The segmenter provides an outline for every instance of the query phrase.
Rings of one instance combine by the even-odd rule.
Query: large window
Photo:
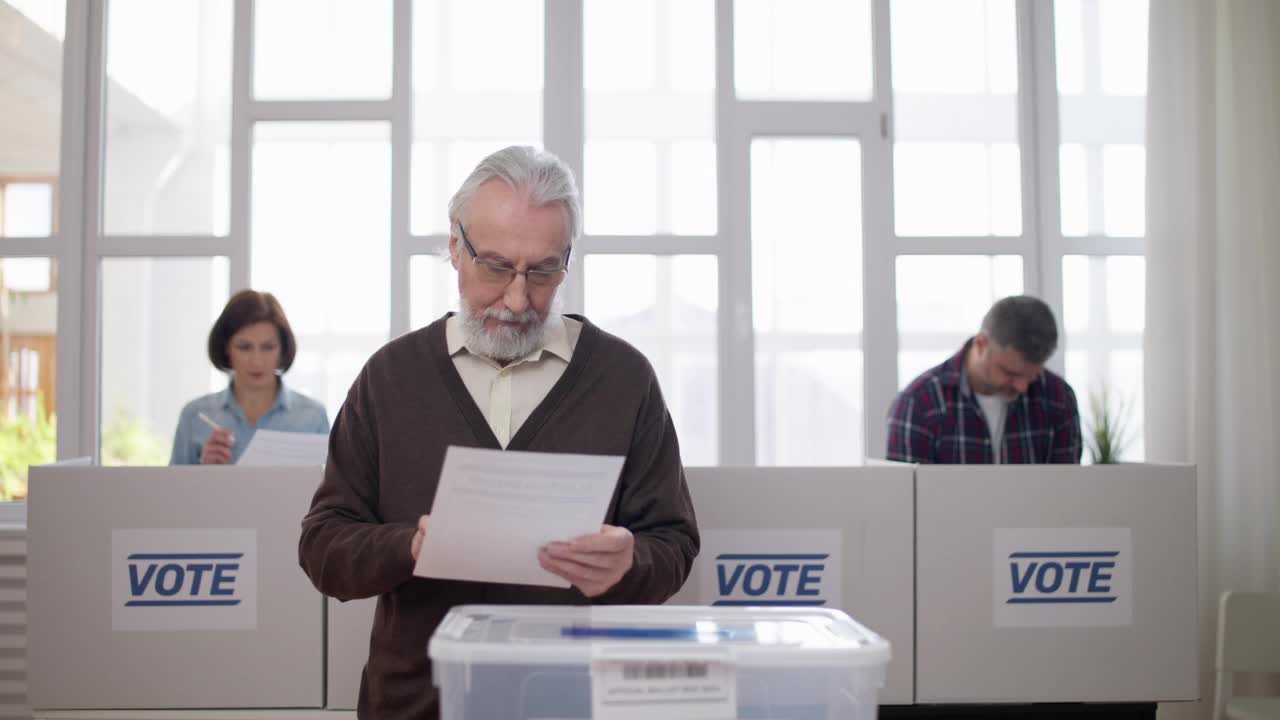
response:
[[[101,318],[102,344],[102,378],[100,432],[100,461],[106,465],[147,465],[168,463],[179,411],[187,401],[225,386],[226,379],[213,369],[206,354],[206,338],[228,295],[228,265],[225,258],[116,258],[105,258],[101,264],[102,295],[109,300],[103,303]]]
[[[654,367],[677,428],[684,460],[690,464],[714,464],[718,455],[716,322],[718,303],[716,257],[704,255],[680,255],[659,257],[652,255],[592,254],[585,259],[586,304],[591,320],[631,342],[647,356]]]
[[[1049,258],[1061,276],[1066,345],[1065,374],[1077,392],[1088,427],[1098,411],[1110,413],[1124,429],[1122,458],[1143,459],[1143,359],[1145,263],[1140,253],[1145,229],[1145,104],[1147,69],[1147,0],[1056,0],[1054,18],[1056,33],[1056,80],[1059,102],[1060,256]]]
[[[891,7],[892,65],[894,113],[894,242],[898,340],[897,387],[904,387],[920,374],[948,359],[976,332],[989,305],[1003,296],[1036,290],[1025,278],[1036,243],[1033,218],[1026,217],[1024,198],[1032,189],[1024,186],[1024,140],[1020,124],[1020,92],[1026,92],[1027,80],[1019,76],[1018,7],[1014,0],[896,0]]]
[[[717,206],[714,3],[710,0],[644,0],[622,3],[611,0],[584,0],[583,75],[584,126],[582,143],[585,232],[582,257],[583,305],[588,318],[639,347],[653,364],[677,429],[686,464],[716,464],[720,457],[720,367],[717,344],[720,268],[715,254],[698,254],[698,243],[718,234]]]
[[[93,419],[83,430],[77,454],[95,454],[104,465],[167,464],[179,412],[186,401],[225,386],[226,379],[212,368],[206,352],[207,333],[229,295],[231,261],[237,255],[231,237],[231,178],[233,6],[192,0],[113,0],[100,6],[104,48],[99,64],[91,62],[104,79],[102,94],[94,97],[103,118],[102,144],[88,151],[101,153],[100,202],[86,203],[82,223],[86,249],[82,271],[84,291],[95,298],[97,311],[81,318],[81,342],[91,348],[82,361],[97,363],[97,386],[80,388],[81,416]]]
[[[106,89],[104,98],[105,132],[101,229],[105,235],[122,236],[225,235],[228,231],[229,162],[232,5],[198,0],[112,0],[106,4]]]
[[[764,465],[837,465],[858,463],[862,457],[862,298],[848,291],[849,281],[862,275],[861,147],[855,139],[756,138],[751,144],[751,210],[756,392],[756,463]]]
[[[0,64],[4,77],[0,81],[0,369],[0,501],[26,498],[28,466],[56,459],[58,413],[59,243],[58,210],[60,200],[62,64],[66,9],[64,0],[0,0]]]
[[[180,403],[225,383],[203,356],[203,338],[230,291],[249,286],[278,294],[301,345],[289,381],[336,412],[359,367],[377,346],[457,308],[456,275],[445,259],[448,198],[478,158],[506,144],[530,144],[554,151],[574,169],[583,190],[585,230],[558,301],[642,349],[657,371],[688,464],[848,464],[883,455],[885,413],[898,388],[959,350],[994,299],[1026,291],[1053,306],[1063,329],[1062,349],[1048,365],[1074,383],[1088,422],[1091,395],[1124,412],[1133,440],[1125,459],[1141,459],[1142,289],[1146,0],[379,0],[107,0],[68,7],[86,53],[73,131],[61,137],[71,178],[59,178],[58,142],[32,155],[58,117],[35,114],[0,126],[0,241],[11,313],[23,298],[64,290],[59,338],[82,350],[57,376],[64,455],[93,453],[116,462],[162,462]],[[0,22],[22,26],[30,52],[56,67],[62,5],[40,0],[0,0]],[[42,102],[2,106],[59,108],[61,88],[50,82]]]
[[[976,331],[989,307],[998,299],[1023,292],[1023,259],[1017,255],[899,255],[895,268],[900,346],[898,357],[898,387],[904,387],[920,374],[940,364],[960,349],[965,341]]]
[[[524,0],[414,0],[412,32],[412,130],[411,225],[414,236],[448,236],[447,200],[478,160],[497,148],[513,144],[543,146],[543,113],[544,39],[537,30],[544,26],[543,3]]]
[[[1020,160],[1022,154],[1018,126],[1018,53],[1015,0],[895,0],[891,5],[892,66],[894,114],[894,228],[901,237],[1019,237],[1023,235],[1022,190]]]
[[[278,297],[298,341],[298,353],[286,379],[293,388],[324,403],[331,414],[339,407],[363,362],[387,340],[389,331],[389,295],[373,289],[387,287],[389,272],[389,135],[386,123],[260,123],[255,126],[252,171],[253,194],[251,228],[252,287],[269,290]],[[335,292],[335,284],[351,290]]]
[[[735,48],[734,79],[736,95],[741,100],[788,100],[811,101],[834,100],[868,101],[873,99],[873,42],[871,1],[867,0],[824,1],[802,0],[737,0],[734,4],[734,30]]]
[[[0,257],[0,500],[24,499],[27,491],[27,469],[30,465],[54,461],[56,448],[56,348],[57,302],[54,261],[48,257]]]

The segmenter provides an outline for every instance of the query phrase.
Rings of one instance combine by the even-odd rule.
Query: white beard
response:
[[[504,364],[526,356],[543,347],[549,324],[554,320],[558,320],[554,305],[544,321],[539,322],[537,313],[531,309],[519,314],[506,310],[487,308],[479,313],[474,312],[462,301],[459,314],[467,348],[472,352]],[[500,325],[493,331],[485,329],[485,321],[490,318],[502,321],[527,323],[523,329]]]

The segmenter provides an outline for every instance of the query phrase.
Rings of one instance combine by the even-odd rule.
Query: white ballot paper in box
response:
[[[285,432],[260,429],[255,431],[248,445],[236,464],[248,466],[293,466],[302,465],[323,466],[327,460],[328,434],[322,433]]]
[[[537,557],[539,548],[551,541],[568,541],[600,530],[624,461],[624,457],[505,451],[450,446],[447,450],[417,565],[413,574],[423,577],[561,587],[569,587],[569,582],[541,568]]]

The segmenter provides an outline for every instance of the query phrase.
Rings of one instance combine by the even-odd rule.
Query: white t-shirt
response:
[[[990,431],[995,465],[1001,463],[1002,445],[1003,436],[1009,401],[998,395],[984,395],[975,393],[976,397],[984,415]]]

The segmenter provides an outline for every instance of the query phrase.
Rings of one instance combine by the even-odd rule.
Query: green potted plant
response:
[[[0,410],[0,501],[25,499],[27,495],[28,473],[29,466],[53,462],[56,456],[56,419],[45,412],[43,402],[39,402],[35,418],[29,418],[23,415],[9,415]]]
[[[112,422],[102,430],[101,462],[103,466],[136,466],[163,465],[167,463],[169,458],[168,448],[163,439],[149,430],[143,421],[119,412]]]
[[[1129,405],[1122,396],[1113,393],[1105,385],[1089,394],[1089,402],[1091,416],[1085,426],[1085,442],[1092,464],[1115,464],[1121,461],[1122,455],[1132,440],[1129,424]]]

